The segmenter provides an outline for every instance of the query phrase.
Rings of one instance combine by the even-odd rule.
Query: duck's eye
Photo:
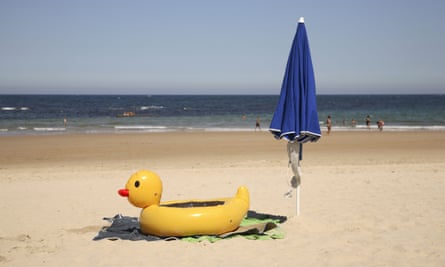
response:
[[[138,181],[136,181],[134,185],[136,188],[140,186],[140,182]]]

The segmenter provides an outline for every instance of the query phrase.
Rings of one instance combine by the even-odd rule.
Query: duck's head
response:
[[[135,206],[141,208],[145,208],[151,205],[159,205],[162,193],[162,183],[159,176],[155,173],[150,171],[144,170],[140,170],[132,175],[129,179],[124,189],[121,189],[117,192],[123,197],[128,197],[129,202]]]

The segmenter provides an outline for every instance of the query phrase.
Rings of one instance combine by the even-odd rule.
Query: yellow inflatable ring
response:
[[[234,197],[205,200],[193,200],[160,202],[162,194],[162,183],[158,175],[150,171],[143,170],[137,172],[130,177],[124,189],[119,190],[119,194],[124,197],[128,197],[129,202],[135,206],[142,208],[139,220],[142,233],[165,237],[170,236],[218,235],[232,231],[237,229],[249,208],[249,193],[247,188],[243,186],[239,187],[237,192]]]

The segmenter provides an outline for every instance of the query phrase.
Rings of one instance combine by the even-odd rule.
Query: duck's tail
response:
[[[240,186],[238,189],[235,197],[244,201],[248,204],[249,204],[250,199],[249,195],[249,191],[248,191],[247,187],[243,186]]]

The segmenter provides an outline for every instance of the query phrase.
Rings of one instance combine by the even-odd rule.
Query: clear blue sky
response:
[[[0,0],[0,93],[77,93],[112,94],[278,94],[298,18],[304,16],[308,33],[319,94],[364,93],[445,93],[445,0],[398,0],[274,1],[246,1],[240,0],[208,1],[180,0],[176,1],[54,0]]]

